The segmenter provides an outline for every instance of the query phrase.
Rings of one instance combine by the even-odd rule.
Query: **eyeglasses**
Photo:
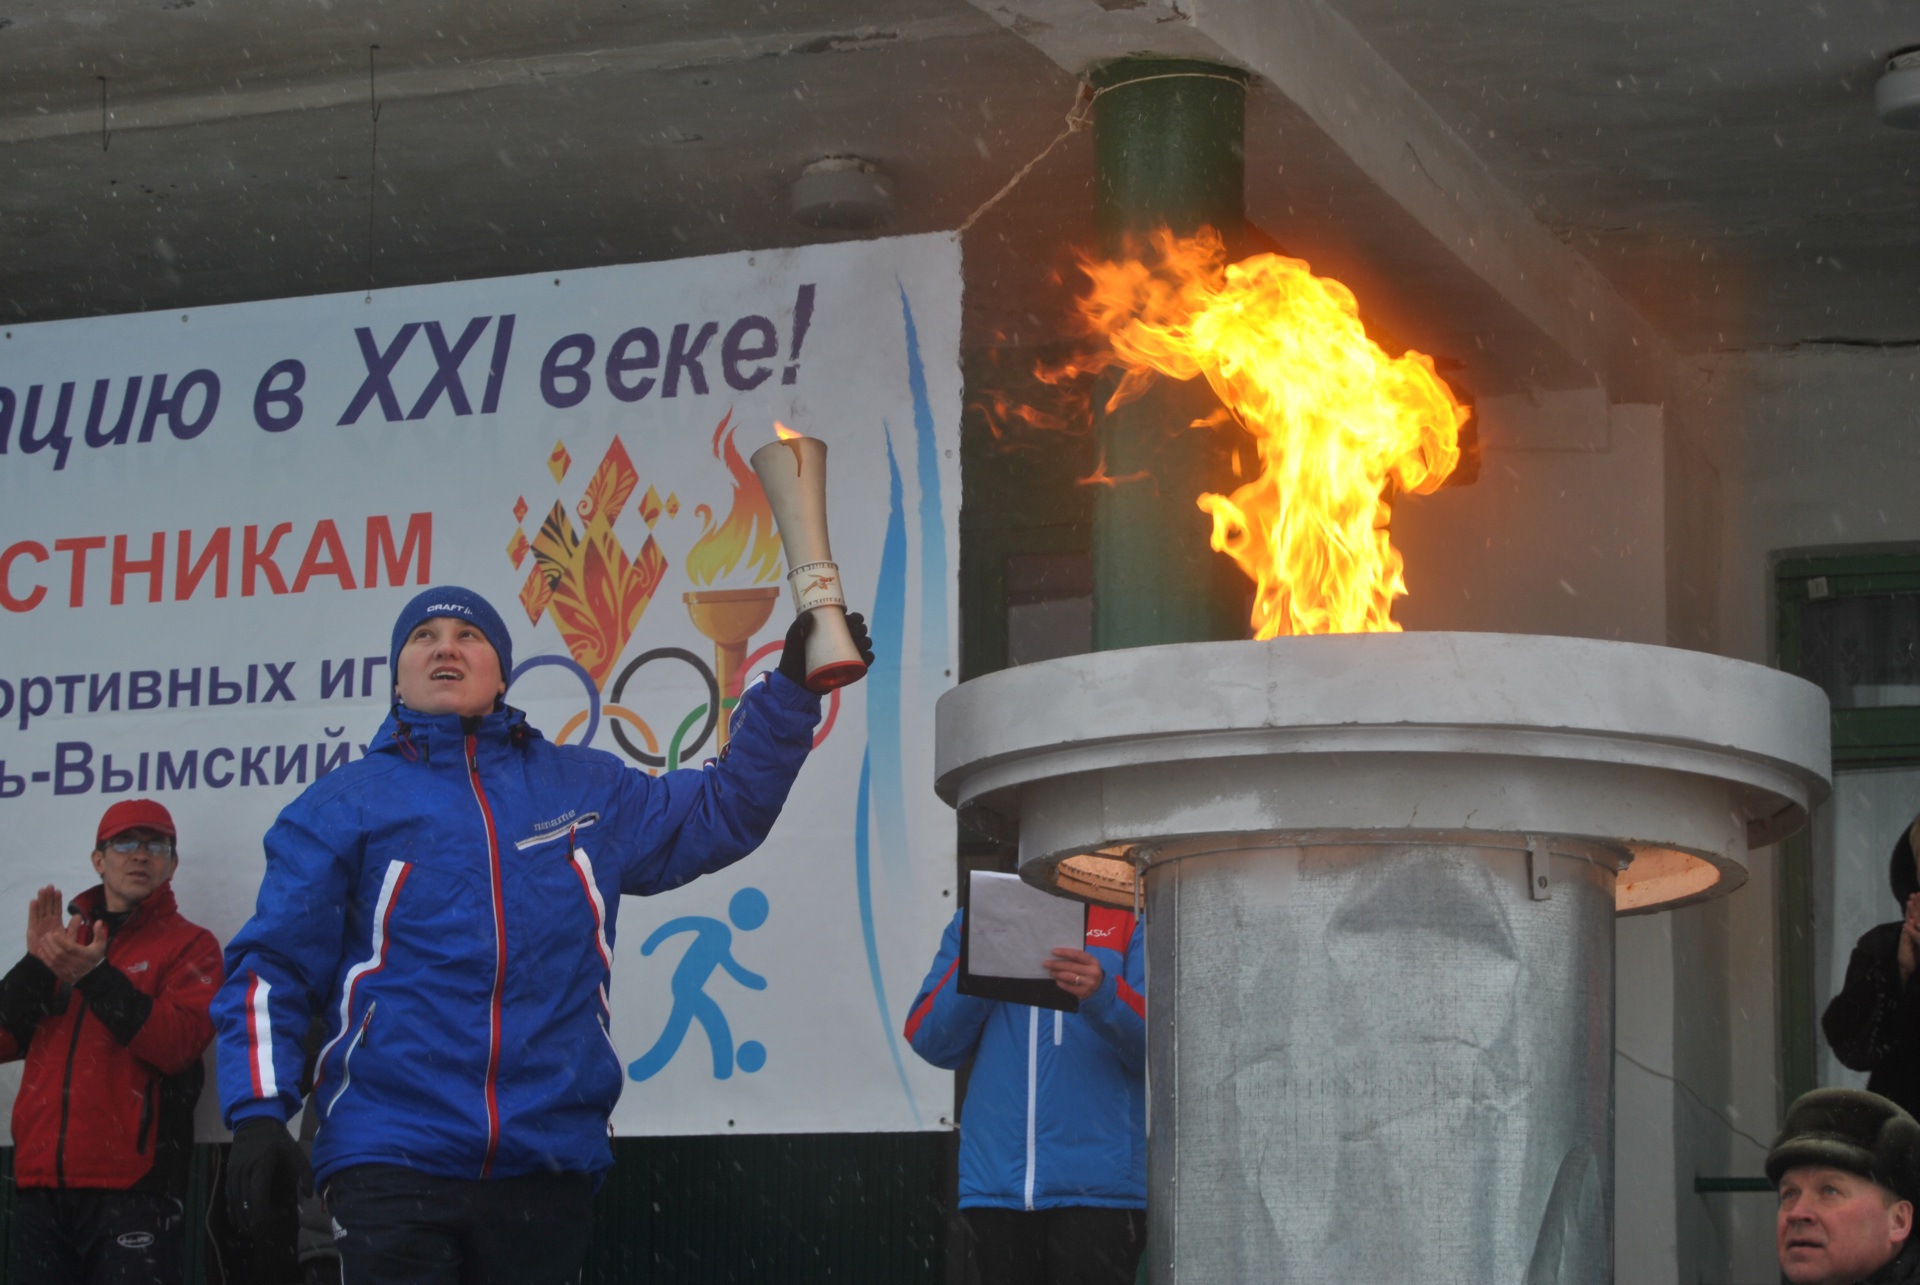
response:
[[[158,837],[150,839],[117,838],[104,845],[118,855],[129,856],[144,848],[150,856],[163,859],[172,856],[175,850],[174,840],[164,837]]]

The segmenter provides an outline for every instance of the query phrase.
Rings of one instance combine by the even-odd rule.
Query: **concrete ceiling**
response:
[[[1068,80],[968,6],[945,0],[893,5],[879,26],[854,2],[703,6],[611,0],[386,6],[318,0],[114,0],[84,9],[50,5],[19,15],[0,36],[0,296],[23,319],[351,289],[706,253],[820,239],[787,217],[787,188],[802,166],[824,154],[856,152],[886,164],[904,194],[896,231],[952,227],[993,185],[1014,154],[1045,135]],[[103,151],[99,75],[106,75],[109,138]]]
[[[663,0],[506,0],[379,6],[368,0],[120,0],[53,4],[0,0],[0,316],[21,321],[369,288],[796,244],[844,236],[798,225],[788,211],[790,183],[815,158],[852,153],[880,163],[897,186],[893,233],[955,228],[1059,131],[1077,82],[1015,14],[959,0],[668,3]],[[1322,7],[1355,30],[1507,191],[1678,350],[1839,338],[1876,342],[1920,340],[1920,136],[1882,128],[1872,115],[1872,82],[1887,52],[1920,41],[1920,9],[1909,3],[1763,9],[1711,0],[1676,8],[1587,0],[1544,6],[1508,0],[1333,0]],[[1249,216],[1287,248],[1355,285],[1372,320],[1403,342],[1434,352],[1477,391],[1592,383],[1568,349],[1398,201],[1283,86],[1256,82],[1248,122]],[[1089,243],[1091,147],[1084,132],[1064,143],[967,236],[969,342],[1035,342],[1054,332],[1069,247]],[[1145,0],[1045,0],[1105,16]]]
[[[1350,22],[1439,111],[1555,234],[1585,255],[1683,350],[1827,340],[1920,341],[1920,133],[1884,127],[1873,112],[1873,89],[1890,53],[1920,44],[1920,4],[1882,0],[1765,4],[1752,0],[1695,0],[1682,4],[1613,0],[1544,4],[1529,0],[1452,0],[1434,5],[1392,0],[1337,0]]]

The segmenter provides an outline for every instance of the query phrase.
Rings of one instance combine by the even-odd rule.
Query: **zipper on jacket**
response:
[[[71,1108],[71,1095],[74,1068],[81,1032],[88,1010],[82,996],[70,991],[69,1004],[77,1007],[61,1091],[61,1110],[56,1151],[56,1185],[62,1188],[66,1186],[64,1158]]]
[[[155,1077],[150,1074],[147,1079],[137,1138],[136,1154],[144,1155],[147,1150],[147,1138],[148,1130],[153,1118],[155,1090],[157,1081]]]
[[[68,1005],[77,1008],[62,1085],[60,1123],[57,1138],[55,1162],[56,1168],[56,1185],[64,1188],[66,1184],[64,1167],[65,1147],[71,1113],[71,1095],[74,1070],[81,1033],[88,1010],[84,997],[72,987],[68,986]],[[103,955],[103,962],[111,955],[115,934],[109,933],[107,948]],[[136,906],[123,924],[132,922],[140,908]]]
[[[351,1059],[355,1051],[366,1042],[372,1017],[377,1006],[377,1000],[372,1000],[349,1047],[343,1057],[342,1066],[342,1082],[340,1087],[329,1101],[326,1108],[329,1115],[344,1095],[351,1082]]]
[[[496,968],[489,1008],[489,1048],[484,1087],[487,1122],[487,1138],[480,1178],[489,1177],[499,1143],[500,1125],[497,1082],[503,1034],[503,1002],[506,962],[504,905],[499,846],[495,825],[481,780],[477,760],[478,736],[469,730],[464,740],[471,787],[481,814],[487,839],[496,943]]]
[[[1024,1208],[1029,1211],[1034,1209],[1036,1147],[1037,1071],[1039,1045],[1039,1007],[1030,1007],[1026,1134],[1026,1163],[1024,1185]]]

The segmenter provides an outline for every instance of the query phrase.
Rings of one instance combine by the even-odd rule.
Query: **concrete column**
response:
[[[1212,520],[1194,505],[1202,491],[1232,491],[1231,453],[1237,445],[1249,467],[1251,452],[1243,436],[1231,430],[1188,428],[1219,406],[1204,383],[1163,380],[1144,397],[1110,413],[1096,412],[1104,473],[1113,483],[1099,487],[1094,502],[1094,645],[1097,651],[1175,642],[1246,638],[1252,589],[1242,572],[1208,544]],[[1211,225],[1235,248],[1243,238],[1245,72],[1209,62],[1133,56],[1104,65],[1091,79],[1100,94],[1094,105],[1095,214],[1103,252],[1116,255],[1162,225],[1186,234]]]

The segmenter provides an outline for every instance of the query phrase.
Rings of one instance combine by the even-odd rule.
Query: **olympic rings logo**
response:
[[[529,658],[516,665],[509,679],[509,687],[534,668],[553,667],[567,671],[581,683],[587,706],[565,722],[553,739],[556,744],[566,744],[584,726],[578,745],[592,746],[604,716],[615,741],[628,758],[652,774],[673,770],[696,757],[714,736],[723,715],[730,718],[741,693],[737,690],[723,694],[713,668],[692,651],[679,647],[660,647],[646,651],[621,667],[604,701],[587,670],[566,654],[544,654]],[[628,686],[647,665],[670,661],[688,665],[706,689],[706,698],[681,717],[664,743],[652,724],[623,702]],[[813,740],[816,748],[827,738],[836,724],[841,698],[839,688],[829,694],[824,719]],[[749,654],[741,668],[743,687],[759,664],[780,651],[783,641],[776,640]]]

